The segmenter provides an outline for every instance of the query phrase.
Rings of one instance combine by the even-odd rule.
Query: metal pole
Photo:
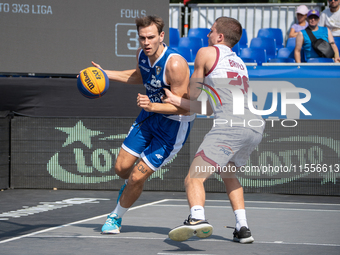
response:
[[[273,12],[273,8],[271,5],[270,10],[270,26],[269,26],[271,29],[272,25],[272,18],[273,14],[272,16]]]
[[[255,31],[256,17],[256,5],[253,10],[254,11],[253,20],[253,29],[252,34],[253,36],[251,37],[255,38],[256,36]]]
[[[264,28],[264,7],[262,7],[261,14],[261,28]]]
[[[188,6],[185,6],[184,26],[184,37],[187,37],[188,33],[188,14],[189,16],[188,10]]]

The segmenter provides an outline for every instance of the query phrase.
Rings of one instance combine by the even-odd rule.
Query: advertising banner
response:
[[[113,119],[87,118],[35,118],[15,117],[12,121],[11,168],[12,184],[13,188],[49,188],[118,190],[123,181],[114,173],[114,164],[121,145],[134,120],[133,118],[117,118]],[[299,120],[298,126],[290,127],[281,121],[273,123],[267,122],[262,141],[252,154],[246,166],[238,170],[237,175],[246,192],[284,193],[293,194],[335,195],[340,195],[340,135],[338,131],[340,127],[340,120],[315,121],[311,120]],[[195,123],[187,142],[175,158],[161,169],[155,172],[145,184],[144,190],[177,191],[184,191],[184,179],[187,174],[193,156],[204,136],[211,128],[213,124],[213,119],[196,119]],[[219,175],[213,173],[206,183],[206,190],[213,192],[224,192],[224,185]]]
[[[7,116],[7,112],[0,112],[0,189],[5,189],[9,187],[9,158],[10,154],[9,151],[10,146],[9,125],[9,119]]]

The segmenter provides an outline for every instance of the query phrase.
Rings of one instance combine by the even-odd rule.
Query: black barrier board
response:
[[[148,0],[144,1],[128,0],[98,0],[94,1],[88,0],[18,0],[14,1],[0,1],[0,35],[1,39],[0,56],[0,73],[37,73],[60,74],[77,74],[81,70],[91,65],[91,61],[97,62],[105,69],[123,70],[135,68],[136,63],[136,51],[139,47],[138,36],[134,19],[148,15],[156,15],[162,17],[166,23],[164,30],[168,35],[169,5],[169,0]],[[165,41],[169,41],[167,35]]]
[[[140,109],[136,104],[137,93],[145,94],[145,89],[143,85],[133,85],[114,82],[111,81],[109,89],[105,95],[98,99],[88,99],[81,95],[77,88],[77,82],[76,78],[53,78],[49,79],[35,78],[0,78],[0,87],[1,91],[0,96],[0,111],[9,111],[24,115],[44,117],[67,117],[71,116],[86,117],[135,117],[139,114]]]
[[[9,172],[10,174],[9,167],[9,136],[9,118],[0,116],[0,189],[5,189],[9,187]]]
[[[48,188],[77,189],[119,189],[122,182],[114,172],[114,163],[122,142],[134,120],[133,118],[98,119],[82,118],[35,118],[15,117],[12,121],[12,140],[11,151],[12,187],[17,188]],[[263,167],[261,171],[247,171],[236,173],[246,192],[253,192],[320,195],[340,195],[340,173],[339,169],[340,155],[340,134],[338,133],[340,121],[298,120],[298,125],[294,127],[281,126],[283,121],[271,122],[267,121],[264,135],[261,143],[252,154],[247,164],[248,169]],[[211,129],[213,119],[196,119],[194,126],[187,142],[183,148],[171,162],[155,173],[151,177],[145,184],[144,190],[177,191],[184,191],[183,183],[195,151],[205,135]],[[208,192],[224,192],[225,188],[219,175],[208,179],[205,186]],[[287,126],[288,122],[283,122]]]

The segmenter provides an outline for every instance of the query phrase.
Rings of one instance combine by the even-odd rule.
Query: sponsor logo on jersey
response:
[[[152,76],[152,80],[151,78],[150,84],[155,87],[159,88],[163,85],[161,85],[161,81],[159,80],[157,80],[157,79],[153,74]]]
[[[163,157],[163,156],[159,154],[155,154],[155,155],[158,159],[162,159]]]
[[[158,66],[156,66],[156,74],[159,75],[162,69],[162,67]]]
[[[151,72],[149,71],[151,70],[141,65],[139,65],[140,68],[147,72]]]
[[[218,145],[219,148],[220,146],[220,151],[221,151],[228,156],[229,156],[229,155],[234,153],[232,149],[228,146],[222,145]]]

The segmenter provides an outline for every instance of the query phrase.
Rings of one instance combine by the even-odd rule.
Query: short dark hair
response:
[[[155,24],[157,28],[159,34],[163,31],[164,23],[163,19],[157,16],[144,16],[146,17],[138,18],[135,21],[137,28],[138,33],[139,31],[139,27],[147,27],[153,24]]]
[[[239,21],[233,18],[227,17],[220,17],[215,20],[216,25],[216,29],[217,33],[221,33],[224,35],[225,41],[231,48],[241,39],[242,33],[242,26]]]

